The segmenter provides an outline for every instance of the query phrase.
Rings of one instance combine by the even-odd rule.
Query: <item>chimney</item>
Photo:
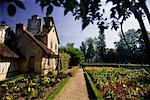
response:
[[[34,15],[30,18],[32,19],[28,19],[28,29],[27,27],[28,31],[29,31],[33,34],[35,35],[39,33],[41,30],[41,20],[39,16],[38,15]]]
[[[53,17],[44,17],[45,26],[48,27],[55,25],[54,24]]]
[[[32,20],[40,19],[41,18],[37,15],[33,15],[32,18]]]
[[[24,24],[21,23],[17,24],[16,25],[16,33],[18,29],[19,29],[23,30],[24,28]]]

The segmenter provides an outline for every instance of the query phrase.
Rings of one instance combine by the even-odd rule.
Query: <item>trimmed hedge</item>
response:
[[[149,65],[147,64],[145,65],[144,63],[143,65],[139,64],[124,64],[110,63],[81,63],[83,64],[79,64],[84,67],[90,66],[97,67],[118,67],[131,68],[141,68],[141,67],[145,68],[149,68]]]
[[[70,78],[69,75],[65,80],[61,82],[57,89],[48,97],[47,96],[47,100],[54,100],[54,99],[61,91],[65,86]]]
[[[99,90],[97,89],[92,80],[86,71],[85,72],[86,76],[90,85],[91,85],[91,89],[93,90],[94,94],[95,95],[97,100],[103,100],[103,98]]]

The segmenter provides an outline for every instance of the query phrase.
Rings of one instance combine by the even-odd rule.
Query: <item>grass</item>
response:
[[[49,100],[54,100],[54,99],[60,92],[65,86],[68,81],[70,78],[71,77],[67,77],[65,80],[60,83],[60,87],[59,85],[58,88],[46,99]]]

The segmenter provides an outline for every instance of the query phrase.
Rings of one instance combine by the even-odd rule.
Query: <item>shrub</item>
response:
[[[65,70],[69,68],[69,66],[70,58],[71,58],[69,54],[62,52],[64,53],[60,53],[61,66],[62,70]]]
[[[60,52],[64,52],[70,55],[71,56],[69,64],[71,66],[77,66],[82,62],[84,61],[84,56],[83,52],[73,47],[62,47],[61,49],[60,47]]]
[[[72,77],[76,75],[78,71],[79,68],[77,67],[73,67],[71,70],[71,75]]]

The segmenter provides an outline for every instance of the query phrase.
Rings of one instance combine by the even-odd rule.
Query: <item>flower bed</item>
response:
[[[41,75],[37,75],[31,74],[33,75],[25,75],[15,80],[8,81],[0,85],[0,99],[7,99],[11,100],[20,99],[36,99],[41,98],[43,99],[50,95],[51,92],[56,85],[57,84],[62,80],[66,78],[69,75],[56,75],[58,76],[50,75],[43,76]]]
[[[141,99],[150,98],[150,76],[148,72],[143,69],[134,69],[134,70],[122,68],[116,68],[108,67],[110,68],[104,67],[105,68],[101,67],[103,68],[85,68],[87,71],[89,75],[92,79],[97,88],[101,93],[104,99],[139,99],[139,98]]]

